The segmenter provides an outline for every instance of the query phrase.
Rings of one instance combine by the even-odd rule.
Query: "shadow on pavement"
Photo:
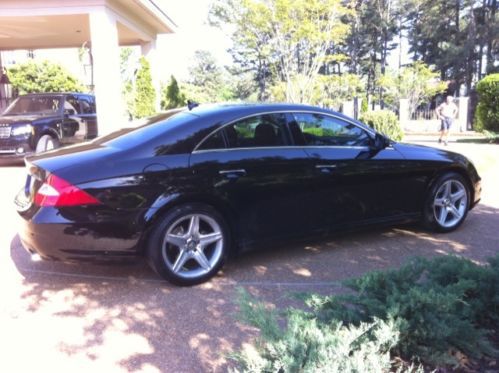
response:
[[[113,359],[126,370],[133,371],[153,367],[160,371],[215,371],[228,369],[226,354],[237,349],[256,334],[255,330],[235,322],[235,289],[237,285],[243,286],[272,303],[287,302],[284,298],[289,290],[331,292],[339,291],[336,282],[374,270],[399,266],[413,256],[460,255],[481,262],[498,252],[497,229],[499,225],[499,209],[480,205],[469,213],[468,218],[458,230],[449,234],[430,233],[413,226],[380,229],[348,234],[312,244],[298,244],[249,253],[229,262],[222,275],[203,285],[191,288],[178,288],[161,281],[143,262],[126,266],[67,265],[59,263],[31,262],[28,254],[22,250],[17,236],[11,241],[11,257],[23,279],[22,303],[29,312],[46,315],[49,325],[62,318],[71,321],[73,333],[60,331],[53,336],[60,350],[70,356],[78,355],[92,360],[104,358]]]

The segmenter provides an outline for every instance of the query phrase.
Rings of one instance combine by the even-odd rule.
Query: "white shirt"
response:
[[[446,118],[450,118],[454,119],[458,111],[458,109],[456,105],[452,102],[451,103],[443,102],[437,109],[437,113]]]

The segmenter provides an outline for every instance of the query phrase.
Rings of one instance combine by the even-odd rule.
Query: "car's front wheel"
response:
[[[42,135],[38,141],[36,145],[36,153],[39,153],[55,149],[59,147],[59,143],[58,140],[53,137],[49,135]]]
[[[468,184],[464,178],[459,174],[453,172],[449,172],[439,177],[430,190],[426,199],[425,208],[423,219],[424,224],[430,229],[441,232],[449,232],[459,227],[466,217],[469,208],[470,194]]]
[[[184,286],[190,286],[204,282],[216,274],[222,266],[227,256],[230,238],[227,226],[223,218],[216,210],[209,206],[194,204],[187,204],[173,209],[164,216],[154,229],[148,241],[147,256],[149,263],[156,272],[171,283]]]

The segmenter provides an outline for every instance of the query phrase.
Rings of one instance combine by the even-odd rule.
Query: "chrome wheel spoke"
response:
[[[167,234],[166,238],[166,242],[175,246],[182,248],[185,246],[186,242],[186,238],[183,236],[181,236],[173,234],[169,233],[171,234]]]
[[[434,206],[444,207],[445,206],[444,199],[442,198],[436,198],[434,202]]]
[[[180,250],[179,254],[172,267],[173,272],[179,272],[183,267],[187,261],[191,256],[190,252],[182,249],[183,250]]]
[[[447,181],[444,185],[444,193],[443,195],[445,198],[449,198],[451,194],[451,181]]]
[[[193,252],[193,258],[203,269],[208,271],[209,270],[211,269],[211,265],[206,256],[201,250],[197,250]]]
[[[455,203],[456,202],[463,198],[466,194],[465,190],[461,189],[459,189],[456,193],[452,194],[451,195],[450,197],[451,201]]]
[[[200,235],[199,234],[199,224],[200,220],[198,215],[193,215],[190,220],[189,228],[188,231],[187,235],[190,236]]]
[[[459,219],[462,215],[458,209],[453,205],[449,206],[449,212],[455,217]]]
[[[438,219],[438,220],[441,225],[445,225],[445,223],[447,219],[448,212],[447,208],[443,207],[440,209],[440,213]]]
[[[221,232],[220,232],[209,233],[211,234],[201,235],[200,238],[200,244],[202,248],[203,248],[213,243],[220,241],[223,237]]]

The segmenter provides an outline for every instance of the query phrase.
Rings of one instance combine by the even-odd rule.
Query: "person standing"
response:
[[[438,140],[439,144],[443,141],[445,145],[448,145],[449,130],[452,125],[454,120],[456,117],[458,112],[458,108],[456,104],[454,104],[452,96],[447,96],[445,101],[440,105],[436,109],[437,118],[441,121],[440,136]]]

